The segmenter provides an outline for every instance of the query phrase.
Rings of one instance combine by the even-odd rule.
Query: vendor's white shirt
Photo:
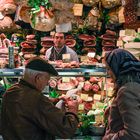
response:
[[[74,61],[79,62],[79,60],[76,52],[67,46],[66,47],[66,53],[69,54],[70,54],[70,61]],[[51,52],[53,47],[50,48],[46,51],[45,58],[48,59],[50,58]]]

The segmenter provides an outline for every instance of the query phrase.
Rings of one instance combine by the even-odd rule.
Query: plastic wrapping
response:
[[[121,0],[101,0],[102,4],[103,7],[109,9],[113,8],[117,6],[121,5]]]

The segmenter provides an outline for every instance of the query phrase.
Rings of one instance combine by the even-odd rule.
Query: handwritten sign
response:
[[[64,63],[70,62],[70,54],[63,54],[62,57]]]
[[[73,10],[74,12],[74,16],[82,16],[83,12],[83,4],[74,4]]]
[[[133,29],[126,29],[125,31],[125,35],[128,36],[135,36],[136,35],[136,31]]]
[[[122,40],[118,40],[117,42],[117,46],[120,47],[124,46],[123,45],[123,41]]]
[[[89,100],[88,99],[88,94],[81,94],[81,99],[85,101]]]
[[[68,77],[62,77],[62,82],[66,83],[69,82],[70,82],[70,78]]]
[[[80,56],[81,62],[87,62],[89,60],[88,56]]]
[[[84,104],[79,104],[78,109],[79,110],[84,110]]]

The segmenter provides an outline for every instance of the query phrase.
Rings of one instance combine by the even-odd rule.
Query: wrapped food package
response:
[[[110,10],[108,16],[109,14],[110,19],[109,17],[109,23],[114,24],[120,23],[119,22],[119,11],[121,7],[116,7]]]
[[[0,19],[0,31],[3,32],[9,32],[9,33],[17,30],[18,29],[18,25],[17,27],[16,25],[13,21],[9,16],[5,16],[1,21]]]
[[[71,10],[73,8],[74,4],[75,3],[73,3],[68,0],[49,0],[52,5],[52,7],[56,10],[61,10],[59,11],[67,10]]]
[[[83,4],[86,6],[90,6],[90,7],[95,5],[99,3],[98,2],[101,0],[82,0]]]
[[[48,9],[44,9],[46,8],[42,6],[40,7],[40,11],[35,14],[35,18],[33,14],[32,13],[31,17],[32,21],[31,19],[30,23],[32,27],[33,28],[39,31],[45,32],[46,31],[50,31],[54,29],[55,25],[55,17],[52,11]]]
[[[14,1],[12,0],[0,0],[0,11],[4,13],[5,15],[9,14],[13,14],[16,10],[16,5]]]
[[[87,28],[91,30],[97,29],[98,27],[98,19],[100,18],[100,14],[98,9],[95,5],[90,11],[88,14],[88,16],[86,18],[84,23]]]
[[[69,1],[70,0],[56,0],[58,1],[54,0],[50,0],[51,5],[52,3],[53,11],[55,16],[55,20],[56,24],[60,24],[67,23],[74,19],[74,15],[73,10],[74,3]]]
[[[72,22],[70,21],[74,19],[74,15],[73,12],[69,11],[67,11],[55,10],[54,12],[55,18],[56,25],[57,24],[61,24],[70,22]]]
[[[121,5],[121,0],[101,0],[102,6],[105,8],[110,9],[115,7]]]
[[[19,15],[18,15],[20,19],[21,20],[25,22],[26,23],[30,23],[30,12],[31,8],[25,5],[19,5]]]

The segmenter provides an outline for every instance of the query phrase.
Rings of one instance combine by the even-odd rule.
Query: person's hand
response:
[[[49,98],[50,101],[54,103],[52,104],[55,104],[61,99],[57,98]]]
[[[72,112],[76,114],[77,114],[78,110],[78,101],[74,99],[68,99],[65,101],[65,105],[66,107],[68,112]]]

